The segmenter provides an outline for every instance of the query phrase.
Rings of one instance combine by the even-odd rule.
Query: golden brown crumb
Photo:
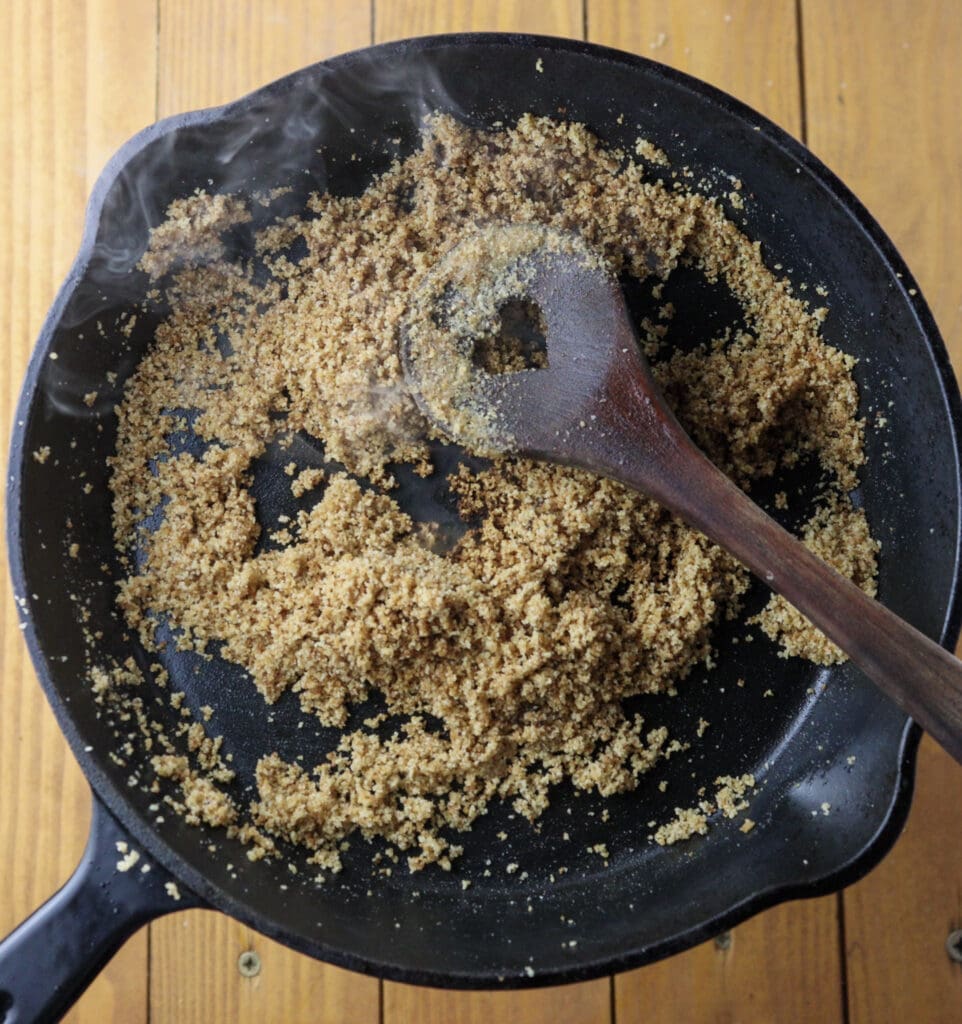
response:
[[[719,812],[727,818],[731,818],[749,806],[744,794],[755,785],[754,775],[746,774],[739,777],[723,776],[715,780],[716,793],[713,800],[702,799],[695,808],[675,808],[675,818],[657,829],[652,838],[660,845],[669,845],[686,840],[697,834],[707,834],[710,815]],[[747,832],[755,823],[745,828],[743,823],[740,831]]]
[[[734,818],[739,811],[748,808],[748,802],[744,798],[744,794],[755,785],[754,775],[745,774],[739,777],[723,776],[715,780],[716,791],[715,798],[715,803],[718,809],[728,818]]]
[[[319,468],[307,468],[300,472],[293,480],[291,484],[291,491],[294,497],[298,498],[319,486],[323,481],[325,477],[324,470]]]
[[[847,496],[832,496],[805,526],[802,538],[807,547],[842,574],[853,580],[872,598],[876,593],[877,556],[880,544],[871,536],[864,511],[853,506]],[[758,623],[768,636],[780,643],[782,657],[799,656],[822,665],[838,664],[846,660],[844,653],[811,624],[806,617],[781,597],[773,594],[763,611],[749,621]]]
[[[670,162],[666,154],[662,150],[649,140],[642,138],[637,138],[635,145],[635,152],[638,156],[642,157],[659,166],[669,166]]]
[[[743,486],[812,453],[842,489],[852,486],[863,457],[852,360],[820,339],[819,321],[764,264],[759,251],[708,197],[647,180],[642,166],[603,146],[583,127],[527,116],[505,131],[479,133],[441,116],[431,119],[423,146],[356,197],[313,196],[305,219],[287,218],[258,233],[257,251],[270,273],[265,284],[246,262],[227,262],[221,233],[251,218],[241,199],[200,193],[174,203],[140,264],[154,277],[166,276],[170,315],[124,390],[111,480],[117,548],[127,550],[146,518],[162,507],[162,525],[140,538],[148,556],[122,582],[117,603],[149,648],[158,613],[179,629],[178,648],[202,652],[216,640],[222,657],[246,668],[266,702],[294,690],[305,713],[342,728],[352,707],[375,691],[404,723],[391,737],[354,730],[320,764],[291,764],[274,752],[269,734],[256,773],[257,797],[245,807],[218,785],[221,746],[196,723],[185,730],[189,750],[154,754],[153,771],[179,788],[176,808],[190,822],[224,826],[250,843],[252,860],[273,851],[273,836],[307,846],[317,866],[336,873],[346,836],[384,837],[406,854],[411,870],[433,862],[447,870],[460,851],[441,832],[467,830],[495,799],[506,799],[529,820],[541,815],[558,780],[606,795],[632,790],[644,773],[680,744],[623,709],[624,697],[674,690],[696,664],[709,662],[713,624],[737,613],[748,576],[733,559],[643,496],[578,470],[507,458],[454,473],[449,484],[470,527],[453,549],[439,554],[394,498],[390,463],[406,463],[427,475],[434,431],[422,418],[403,379],[397,343],[411,297],[479,221],[573,234],[612,273],[662,283],[683,263],[726,285],[744,312],[745,327],[731,339],[660,361],[654,371],[683,424],[721,467]],[[250,474],[270,443],[285,445],[299,432],[323,440],[325,455],[345,468],[332,474],[286,465],[295,497],[325,483],[319,502],[277,535],[284,547],[262,551]],[[655,835],[660,843],[705,829],[710,809],[685,810]],[[170,448],[185,409],[193,410],[192,431],[211,446],[200,457]],[[741,805],[740,782],[719,779],[721,812]],[[307,250],[296,266],[282,252],[296,240]],[[839,536],[864,537],[850,517],[837,525]],[[639,143],[641,154],[657,163],[665,156]],[[217,346],[218,332],[231,337],[229,356]]]
[[[685,840],[697,834],[707,834],[708,828],[708,818],[704,812],[696,808],[675,808],[675,819],[658,828],[654,835],[655,842],[660,845],[672,845],[677,842]]]
[[[161,277],[177,265],[184,262],[198,263],[215,260],[224,255],[224,246],[221,239],[222,233],[232,226],[250,221],[251,216],[245,204],[234,197],[226,195],[209,195],[199,189],[194,195],[174,201],[168,209],[166,221],[151,232],[149,248],[138,265],[153,278]]]
[[[118,872],[127,873],[140,859],[140,855],[138,851],[131,849],[123,851],[124,855],[120,860],[118,860],[115,867]]]

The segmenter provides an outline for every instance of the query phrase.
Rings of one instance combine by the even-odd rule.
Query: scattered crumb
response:
[[[715,803],[719,811],[723,813],[726,818],[734,818],[739,811],[748,808],[748,801],[744,799],[744,794],[755,787],[755,777],[751,774],[745,774],[739,777],[725,776],[720,777],[715,780],[715,786],[718,787],[715,796]]]
[[[705,813],[695,808],[675,808],[675,817],[672,821],[659,827],[654,835],[654,841],[659,845],[672,845],[677,842],[689,839],[696,834],[706,835],[708,831],[708,818]]]
[[[116,863],[116,871],[126,873],[140,860],[140,855],[138,851],[131,849],[120,859]],[[120,844],[117,844],[119,850]]]
[[[649,140],[639,137],[635,143],[635,153],[639,156],[658,166],[670,166],[670,162],[665,152]]]
[[[877,557],[880,545],[871,535],[863,509],[854,507],[847,496],[831,495],[804,527],[802,539],[807,547],[842,574],[855,582],[872,598],[876,595]],[[763,611],[748,621],[758,624],[771,639],[778,641],[782,657],[801,656],[819,665],[834,665],[847,660],[843,652],[820,632],[814,629],[807,618],[780,596],[773,594]]]
[[[732,818],[749,806],[744,794],[755,785],[754,775],[746,774],[739,777],[723,776],[715,780],[716,791],[714,801],[704,799],[695,807],[675,809],[675,817],[669,822],[659,827],[652,838],[658,845],[669,845],[686,840],[697,834],[702,835],[707,834],[710,815],[719,812],[726,818]],[[749,831],[742,824],[742,831]]]
[[[298,498],[317,487],[325,478],[324,470],[319,468],[307,468],[300,472],[294,479],[291,484],[291,491],[294,497]]]

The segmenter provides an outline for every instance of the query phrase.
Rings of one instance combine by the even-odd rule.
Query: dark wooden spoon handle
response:
[[[608,418],[608,429],[616,432],[618,457],[606,459],[606,473],[652,496],[732,554],[765,583],[788,600],[851,658],[892,700],[932,735],[956,760],[962,762],[962,662],[872,598],[808,550],[764,512],[702,454],[666,409],[643,399],[652,386],[643,370],[640,378],[630,372],[620,380],[623,400],[615,403],[623,415]],[[658,419],[657,442],[652,446],[652,418]]]

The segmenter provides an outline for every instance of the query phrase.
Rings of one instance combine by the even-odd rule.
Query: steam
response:
[[[88,209],[83,248],[90,254],[59,313],[50,361],[44,366],[44,394],[59,413],[82,419],[96,419],[110,413],[124,381],[145,352],[164,309],[145,302],[153,284],[138,265],[149,243],[151,231],[163,223],[171,203],[201,190],[213,194],[232,194],[243,200],[291,185],[290,195],[267,210],[250,201],[260,227],[278,213],[300,212],[309,193],[359,194],[375,176],[419,146],[426,116],[439,109],[460,115],[463,111],[433,60],[395,51],[394,61],[377,52],[363,51],[332,63],[310,67],[223,108],[186,114],[162,121],[129,141],[111,160],[95,186]],[[405,394],[375,396],[374,408],[393,411],[407,399]],[[131,337],[128,324],[133,313],[140,316],[140,329]],[[412,430],[410,416],[397,418],[402,434]],[[104,379],[110,370],[119,370],[116,388]]]
[[[181,115],[152,127],[126,144],[98,181],[88,216],[97,232],[89,268],[62,326],[70,327],[111,306],[118,295],[126,302],[132,297],[131,276],[142,290],[144,286],[135,268],[147,245],[150,230],[161,223],[171,202],[199,190],[248,196],[292,183],[300,193],[329,191],[360,193],[373,175],[417,146],[426,116],[438,109],[461,115],[464,111],[434,64],[407,58],[394,62],[362,52],[333,65],[315,65],[223,108]]]

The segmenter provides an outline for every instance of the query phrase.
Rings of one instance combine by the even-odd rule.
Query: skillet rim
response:
[[[105,199],[131,159],[156,140],[178,130],[214,122],[321,69],[343,66],[381,54],[386,59],[447,47],[501,46],[542,52],[560,51],[628,66],[686,90],[749,125],[811,175],[851,217],[879,253],[912,310],[932,358],[951,426],[958,507],[962,510],[962,400],[944,341],[913,276],[891,240],[852,191],[798,140],[752,108],[710,84],[639,55],[575,39],[533,34],[485,32],[430,35],[364,47],[301,68],[223,105],[172,115],[138,132],[115,152],[97,179],[88,201],[78,253],[46,316],[30,358],[15,413],[8,468],[6,531],[10,572],[15,595],[29,595],[21,541],[21,483],[25,459],[25,436],[43,362],[64,310],[91,261]],[[899,740],[897,772],[884,816],[874,836],[854,856],[818,879],[778,885],[753,893],[724,912],[659,943],[571,966],[546,967],[530,977],[414,969],[363,957],[291,933],[218,886],[175,851],[137,812],[122,790],[101,768],[96,751],[86,750],[39,642],[31,615],[18,605],[21,627],[38,678],[61,729],[93,791],[94,800],[104,805],[145,850],[212,907],[309,956],[353,970],[401,982],[458,989],[525,988],[581,981],[647,964],[689,948],[776,904],[800,897],[815,897],[840,890],[867,874],[889,851],[903,828],[910,807],[921,729],[907,717]],[[959,578],[962,517],[956,517],[955,572],[939,642],[951,650],[962,626]]]

